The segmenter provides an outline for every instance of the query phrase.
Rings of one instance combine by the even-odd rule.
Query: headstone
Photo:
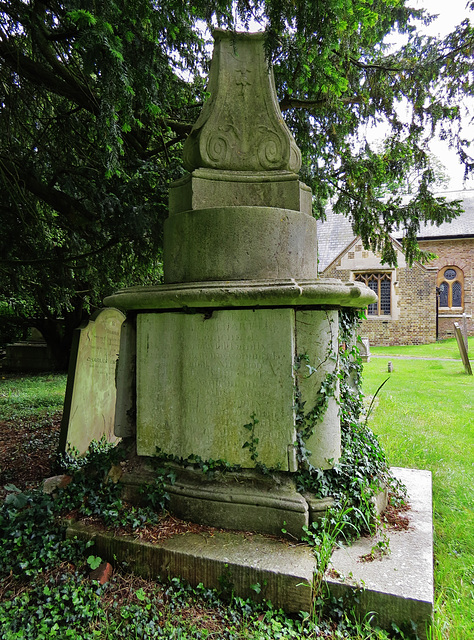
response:
[[[370,355],[371,357],[369,338],[367,337],[362,337],[358,336],[357,345],[362,362],[367,363],[365,362],[370,362]]]
[[[467,349],[466,349],[461,328],[458,322],[454,322],[455,334],[459,349],[461,357],[465,370],[468,375],[473,375],[471,365],[469,361]]]
[[[2,368],[6,371],[15,372],[43,372],[56,370],[57,366],[50,348],[44,343],[38,342],[29,342],[23,341],[5,346],[5,358],[2,364]]]
[[[58,368],[50,348],[46,343],[41,333],[36,328],[30,327],[27,340],[19,341],[13,344],[10,344],[5,347],[5,359],[2,364],[2,368],[6,371],[17,372],[39,372],[52,371]]]
[[[121,326],[125,318],[124,314],[115,308],[104,309],[93,315],[87,324],[77,329],[73,340],[61,429],[59,449],[63,452],[70,446],[84,454],[93,440],[100,440],[104,435],[108,442],[115,442],[114,425],[116,395],[115,376],[116,366],[119,350]]]

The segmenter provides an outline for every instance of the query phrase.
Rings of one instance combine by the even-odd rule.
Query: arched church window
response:
[[[463,303],[464,279],[462,270],[460,268],[453,266],[445,266],[438,273],[437,284],[439,292],[439,305],[440,309],[463,308]]]

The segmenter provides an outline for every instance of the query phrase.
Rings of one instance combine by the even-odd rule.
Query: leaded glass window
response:
[[[447,280],[454,280],[456,276],[456,270],[454,269],[446,269],[444,273],[444,278]]]
[[[449,287],[448,283],[444,282],[440,284],[439,290],[439,294],[440,298],[439,299],[439,303],[440,307],[447,307],[449,306],[448,301]]]
[[[379,316],[391,314],[391,273],[362,273],[356,275],[354,280],[362,282],[377,294],[378,298],[377,302],[369,305],[367,311],[368,315],[377,315]]]
[[[462,269],[452,266],[444,267],[438,272],[438,279],[437,281],[439,293],[439,309],[447,309],[454,308],[458,309],[463,307],[463,285],[464,281]]]
[[[461,307],[462,305],[462,295],[461,297],[462,290],[461,285],[459,281],[455,281],[453,284],[452,289],[452,306],[455,307]]]
[[[385,273],[383,277],[380,281],[380,303],[381,315],[390,315],[391,311],[391,306],[390,293],[391,285],[390,278]]]

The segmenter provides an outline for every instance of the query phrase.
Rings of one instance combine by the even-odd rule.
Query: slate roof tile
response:
[[[333,213],[330,207],[326,210],[326,222],[318,221],[318,242],[319,272],[323,271],[355,238],[350,220],[342,215]],[[449,200],[462,200],[462,206],[464,210],[461,215],[450,222],[445,222],[438,226],[428,223],[421,226],[418,239],[457,237],[474,237],[474,191],[466,191],[441,192],[434,195],[445,197]],[[403,232],[396,232],[392,235],[397,239],[403,238]]]

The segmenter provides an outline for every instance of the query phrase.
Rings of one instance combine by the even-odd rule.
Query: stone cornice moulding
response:
[[[148,287],[134,287],[118,291],[104,300],[105,306],[114,306],[120,309],[131,310],[199,309],[208,307],[221,308],[250,307],[311,306],[349,307],[364,308],[378,299],[372,290],[358,282],[343,283],[338,279],[329,279],[297,280],[292,279],[268,281],[203,282],[163,285]]]

